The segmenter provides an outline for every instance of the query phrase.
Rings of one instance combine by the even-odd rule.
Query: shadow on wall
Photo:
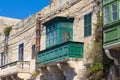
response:
[[[76,70],[68,65],[70,64],[65,63],[64,64],[60,64],[61,66],[62,71],[63,73],[66,78],[65,80],[74,80],[74,77],[78,74],[74,71]]]
[[[77,74],[75,71],[75,69],[71,67],[66,63],[60,63],[60,67],[56,66],[52,66],[50,67],[49,65],[49,69],[51,70],[49,70],[46,68],[41,69],[42,71],[42,75],[40,76],[40,80],[48,80],[46,79],[51,80],[76,80],[74,79]]]
[[[46,80],[44,76],[42,74],[40,77],[40,80]]]
[[[120,66],[117,66],[113,65],[110,69],[108,77],[108,80],[120,80]]]

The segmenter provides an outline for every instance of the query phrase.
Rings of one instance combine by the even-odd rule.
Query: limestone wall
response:
[[[35,30],[36,26],[35,28],[36,24],[36,14],[32,16],[27,18],[24,20],[23,20],[14,26],[12,31],[11,32],[9,40],[8,44],[9,42],[9,56],[12,56],[9,58],[9,62],[17,61],[18,59],[18,55],[19,51],[18,53],[19,47],[19,45],[22,43],[24,43],[24,61],[30,61],[31,60],[32,52],[32,45],[35,45],[35,38],[36,40],[35,36],[36,38],[35,33],[36,35]]]
[[[45,69],[41,69],[40,74],[41,75],[37,76],[36,80],[43,80],[41,77],[41,76],[45,78],[43,79],[54,80],[58,80],[62,79],[60,77],[58,78],[56,77],[61,76],[62,78],[64,80],[80,80],[80,78],[83,71],[84,73],[84,64],[86,60],[88,49],[88,47],[92,47],[92,46],[91,42],[95,27],[96,26],[92,25],[92,35],[88,37],[84,37],[84,15],[85,15],[91,12],[93,13],[92,16],[92,23],[95,23],[96,19],[96,15],[93,9],[94,4],[94,0],[62,0],[64,1],[58,0],[52,0],[52,3],[39,12],[42,16],[43,21],[42,23],[55,17],[56,16],[62,16],[67,17],[67,16],[75,18],[73,26],[73,41],[82,42],[84,42],[84,58],[76,60],[77,59],[70,59],[64,64],[58,64],[52,67],[46,67]],[[32,51],[31,47],[35,44],[35,38],[36,40],[35,34],[36,22],[36,18],[37,14],[34,15],[29,17],[21,21],[14,26],[13,25],[13,29],[11,32],[10,37],[8,42],[9,44],[9,63],[12,62],[13,62],[18,60],[18,56],[19,44],[24,43],[24,61],[31,61],[31,73],[33,73],[35,68],[35,60],[33,60],[31,59]],[[46,48],[46,30],[45,26],[42,25],[42,29],[41,42],[40,46],[41,50],[47,49]],[[44,74],[42,73],[43,71],[44,73]]]
[[[5,27],[12,26],[16,24],[22,20],[18,19],[12,18],[0,16],[0,53],[4,52],[4,39],[5,37],[3,31]],[[1,60],[0,62],[1,65]],[[1,55],[0,58],[1,59]]]
[[[35,59],[32,59],[32,45],[35,45],[36,43],[36,14],[33,15],[23,20],[12,26],[12,30],[9,37],[8,42],[9,47],[8,52],[8,63],[13,63],[11,62],[19,61],[19,45],[23,43],[24,43],[24,52],[23,50],[24,61],[30,61],[30,66],[29,64],[30,72],[26,73],[24,73],[24,77],[22,74],[22,78],[23,76],[25,80],[28,76],[31,77],[31,76],[35,70],[35,61],[36,63]],[[1,43],[0,46],[1,46],[0,50],[3,51],[4,51],[4,43]],[[17,75],[20,76],[20,75],[21,74]],[[11,75],[13,74],[8,74]]]

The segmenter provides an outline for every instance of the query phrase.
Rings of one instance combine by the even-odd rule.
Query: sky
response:
[[[34,14],[42,9],[46,6],[48,5],[50,0],[1,0],[0,3],[0,16],[11,17],[12,18],[23,19],[33,14]]]

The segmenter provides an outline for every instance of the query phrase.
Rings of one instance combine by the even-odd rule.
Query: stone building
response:
[[[119,32],[120,28],[119,26],[120,26],[119,22],[120,18],[120,14],[119,10],[120,0],[103,0],[103,17],[104,21],[103,28],[104,40],[104,44],[103,46],[105,50],[107,56],[114,61],[114,65],[111,67],[109,76],[110,80],[120,80],[120,42],[119,38],[120,30]]]
[[[42,18],[40,21],[42,24],[42,31],[40,35],[41,39],[40,40],[40,50],[38,53],[38,66],[40,70],[40,74],[34,79],[39,80],[81,80],[81,79],[83,76],[85,69],[84,65],[87,61],[86,60],[89,51],[88,48],[92,47],[92,42],[95,31],[96,26],[93,25],[93,23],[96,23],[96,11],[97,7],[95,1],[96,0],[63,0],[65,1],[57,0],[52,0],[50,5],[49,5],[46,7],[41,11],[39,13]]]
[[[3,55],[5,54],[4,45],[5,43],[4,42],[0,44],[1,45],[3,46],[0,49],[1,56],[0,57],[1,61],[0,72],[0,76],[1,80],[19,80],[23,79],[25,80],[29,79],[34,72],[35,70],[35,40],[36,40],[35,36],[36,32],[35,34],[36,18],[36,14],[34,14],[34,15],[27,18],[23,20],[12,26],[12,31],[10,33],[8,41],[8,51],[7,55],[9,56]]]
[[[96,21],[96,7],[95,0],[63,0],[65,1],[57,0],[51,0],[51,3],[42,10],[36,14],[25,19],[14,25],[9,38],[8,43],[9,46],[8,51],[8,63],[6,64],[2,64],[0,68],[0,78],[3,80],[22,80],[20,79],[28,80],[26,79],[35,80],[81,80],[82,77],[85,70],[84,63],[86,63],[89,50],[87,49],[92,46],[92,42],[96,27],[92,24],[97,22]],[[4,54],[4,47],[2,47],[1,49],[0,47],[1,55],[1,61],[3,61],[2,54]],[[0,44],[4,46],[4,42]]]

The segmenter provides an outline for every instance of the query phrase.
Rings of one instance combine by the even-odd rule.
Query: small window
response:
[[[6,59],[4,51],[2,54],[1,52],[1,65],[5,65],[5,61]]]
[[[84,37],[86,37],[90,36],[92,31],[90,30],[92,30],[91,27],[91,21],[92,17],[91,19],[92,13],[90,13],[84,16]]]
[[[23,43],[19,45],[19,56],[18,54],[19,61],[23,61],[24,59],[24,43]]]
[[[32,45],[32,59],[34,59],[36,55],[36,52],[35,45]]]

